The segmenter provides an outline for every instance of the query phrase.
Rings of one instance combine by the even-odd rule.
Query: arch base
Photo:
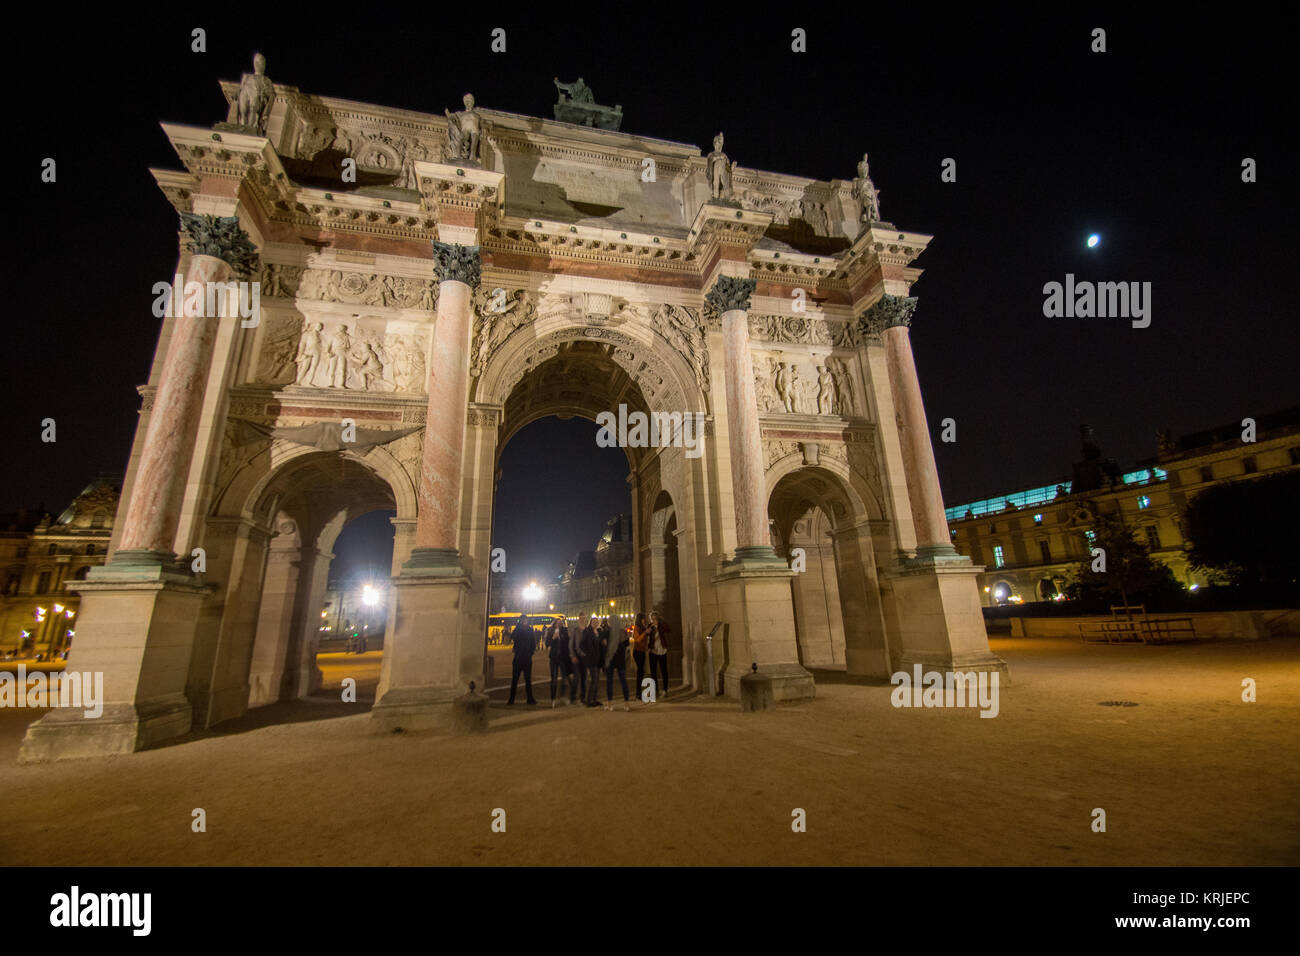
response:
[[[790,584],[793,572],[778,558],[775,564],[764,562],[760,568],[732,562],[723,573],[714,578],[719,600],[719,616],[726,622],[725,651],[726,666],[723,672],[723,692],[730,697],[740,699],[741,678],[752,673],[752,664],[758,663],[758,673],[770,683],[774,701],[808,699],[816,696],[813,676],[799,662]]]
[[[405,572],[392,579],[392,628],[386,642],[379,691],[370,715],[371,733],[438,731],[451,730],[454,720],[453,703],[464,694],[475,675],[462,674],[465,662],[462,646],[463,625],[471,586],[467,576],[448,577],[437,574],[412,574]]]
[[[900,646],[896,669],[910,673],[917,663],[925,670],[949,671],[998,672],[1002,683],[1007,683],[1008,673],[1006,662],[991,652],[975,582],[981,569],[965,562],[919,562],[888,574]]]
[[[184,693],[200,607],[213,589],[190,578],[150,567],[132,578],[120,568],[113,569],[117,579],[78,583],[77,589],[83,596],[79,627],[84,631],[77,643],[77,671],[101,675],[102,715],[86,717],[83,708],[55,708],[29,727],[19,753],[19,763],[27,763],[131,753],[189,733],[192,722],[191,704]]]

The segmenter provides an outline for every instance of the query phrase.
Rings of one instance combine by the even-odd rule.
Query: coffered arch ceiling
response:
[[[635,411],[648,413],[649,408],[643,393],[624,368],[612,356],[615,346],[597,341],[575,340],[560,344],[555,353],[525,373],[515,384],[505,402],[501,448],[505,446],[513,435],[532,422],[552,414],[563,418],[577,416],[595,420],[599,413],[608,411],[618,415],[619,405],[625,405],[629,414]],[[634,466],[641,449],[625,449]]]

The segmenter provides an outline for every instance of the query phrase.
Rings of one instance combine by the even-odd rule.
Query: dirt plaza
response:
[[[493,705],[491,731],[474,737],[371,733],[365,679],[358,705],[326,695],[258,710],[177,744],[126,756],[19,766],[15,757],[31,711],[0,711],[0,861],[31,865],[462,865],[1125,865],[1294,865],[1300,862],[1300,823],[1293,809],[1300,788],[1300,637],[1264,641],[1167,646],[1098,646],[1063,640],[991,639],[1011,670],[996,719],[981,719],[974,709],[894,709],[888,684],[819,671],[815,699],[746,715],[734,701],[694,697],[610,711],[550,706],[543,667],[536,672],[539,707]],[[1256,681],[1257,702],[1242,701],[1244,678]],[[194,809],[206,811],[206,833],[191,830]],[[325,668],[332,681],[347,674],[344,660]],[[1106,832],[1092,829],[1096,808],[1105,809]],[[806,814],[806,833],[791,829],[798,809]],[[505,832],[492,829],[496,810],[504,810]]]

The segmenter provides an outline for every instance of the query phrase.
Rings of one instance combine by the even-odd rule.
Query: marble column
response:
[[[724,348],[725,392],[737,543],[736,556],[738,560],[784,564],[772,548],[768,526],[762,447],[751,355],[747,311],[757,281],[720,275],[706,298],[721,313]]]
[[[220,316],[207,316],[207,283],[225,283],[230,279],[233,265],[242,269],[256,254],[246,234],[239,228],[237,216],[220,218],[182,213],[182,225],[192,251],[185,289],[197,282],[201,290],[193,299],[177,288],[172,293],[185,304],[184,313],[175,321],[155,396],[138,469],[118,549],[111,561],[115,564],[168,563],[174,558],[173,546],[204,399],[205,385],[213,355]],[[226,310],[236,314],[229,302]]]
[[[469,359],[472,331],[472,295],[480,280],[479,248],[433,241],[435,273],[440,283],[432,352],[429,363],[427,424],[424,433],[417,521],[411,558],[403,565],[405,573],[462,574],[456,540],[460,523],[461,484],[469,377]]]
[[[916,538],[918,558],[942,559],[958,557],[951,541],[916,368],[910,342],[909,325],[917,301],[915,297],[884,295],[863,317],[869,328],[879,331],[885,353],[887,370],[899,427],[899,435]]]
[[[198,623],[215,588],[192,575],[188,563],[177,562],[173,553],[184,492],[201,416],[220,317],[205,316],[206,288],[202,301],[174,320],[152,412],[145,429],[131,497],[125,505],[124,531],[111,561],[90,571],[86,581],[70,583],[82,596],[77,635],[70,662],[78,671],[103,674],[102,713],[90,718],[77,708],[55,708],[29,727],[18,756],[21,763],[135,752],[190,732],[195,709],[186,694]],[[248,269],[257,254],[237,218],[183,213],[181,219],[191,255],[187,283],[221,282]]]

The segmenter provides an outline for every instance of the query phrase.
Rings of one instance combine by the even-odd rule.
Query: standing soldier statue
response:
[[[733,197],[732,182],[732,165],[722,148],[724,140],[723,134],[719,132],[713,139],[714,150],[707,157],[707,172],[712,198],[716,200],[731,201]]]

